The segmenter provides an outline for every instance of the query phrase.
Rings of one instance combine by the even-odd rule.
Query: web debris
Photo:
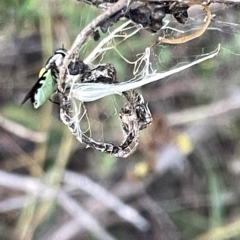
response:
[[[82,74],[74,76],[68,75],[64,82],[65,86],[60,83],[59,89],[61,102],[61,120],[65,123],[80,142],[84,142],[89,146],[117,157],[126,157],[133,153],[138,143],[138,139],[139,131],[149,125],[152,120],[150,111],[147,104],[144,103],[143,97],[134,90],[148,84],[162,79],[177,73],[216,56],[220,49],[220,44],[215,51],[206,54],[202,54],[200,58],[184,65],[162,73],[152,67],[151,54],[154,48],[148,47],[145,48],[145,52],[139,55],[135,61],[130,61],[121,54],[117,47],[122,44],[141,30],[141,26],[133,25],[130,20],[111,32],[109,30],[109,35],[101,41],[91,53],[85,58],[84,62],[89,66],[88,75]],[[87,102],[92,102],[111,95],[123,95],[127,101],[120,112],[120,119],[122,123],[122,128],[124,139],[120,145],[109,143],[95,141],[91,136],[88,136],[82,131],[79,119],[81,119],[86,115],[86,111],[82,113],[75,110],[78,109],[77,104],[81,105]],[[108,51],[116,51],[120,57],[126,62],[133,65],[133,76],[127,80],[121,81],[117,77],[114,65],[107,63],[94,66],[93,61],[99,58],[104,59],[104,54]],[[197,38],[206,30],[209,25],[211,19],[211,15],[208,6],[203,6],[207,12],[207,20],[203,27],[199,30],[201,34],[195,34]],[[70,57],[73,52],[77,53],[76,49],[80,46],[79,41],[85,41],[80,33],[77,39],[70,52]],[[181,16],[181,19],[175,18],[179,22],[184,21]],[[165,29],[175,29],[165,25]],[[85,31],[87,32],[88,26]]]

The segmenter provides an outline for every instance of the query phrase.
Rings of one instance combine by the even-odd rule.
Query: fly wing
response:
[[[38,79],[38,80],[32,88],[26,95],[21,103],[21,107],[28,99],[31,99],[32,104],[34,101],[34,94],[36,93],[37,89],[39,89],[41,87],[41,83],[40,82],[41,78]]]

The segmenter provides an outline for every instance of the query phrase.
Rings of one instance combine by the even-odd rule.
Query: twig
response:
[[[73,239],[76,235],[77,234],[83,231],[83,228],[80,227],[78,221],[77,221],[74,219],[70,221],[69,220],[65,221],[62,225],[57,225],[55,228],[51,227],[50,231],[46,232],[44,236],[42,236],[37,240],[50,240],[57,239],[66,240]]]
[[[181,4],[205,4],[216,3],[229,4],[236,3],[240,3],[240,0],[167,0],[169,2],[177,2]],[[144,2],[146,1],[147,2],[154,2],[157,0],[140,0]],[[165,2],[166,0],[158,0],[158,2]],[[132,0],[135,1],[139,1],[137,0]]]
[[[153,217],[157,224],[158,222],[158,227],[157,227],[161,232],[161,238],[164,239],[173,240],[177,240],[181,239],[180,237],[180,233],[179,233],[177,228],[173,221],[171,219],[166,211],[160,207],[160,204],[157,204],[150,196],[146,195],[145,195],[138,200],[144,210],[145,208]]]
[[[97,236],[99,240],[115,240],[115,238],[113,237],[108,233],[106,231],[94,218],[94,217],[81,207],[79,203],[62,191],[58,194],[58,203],[77,221],[78,221],[81,226],[93,233]]]
[[[103,227],[97,222],[93,216],[92,216],[86,211],[73,199],[64,192],[61,189],[59,193],[54,189],[49,187],[42,183],[37,179],[31,177],[23,176],[15,174],[5,172],[0,170],[0,185],[9,188],[26,192],[31,194],[37,197],[40,197],[45,200],[49,200],[57,197],[57,201],[61,206],[63,208],[80,224],[86,229],[94,233],[99,239],[104,240],[116,240],[112,236],[107,233]],[[28,203],[31,204],[31,202]]]
[[[119,1],[111,6],[105,11],[100,15],[97,17],[81,31],[75,40],[71,48],[68,52],[68,54],[65,58],[63,64],[60,71],[60,75],[58,87],[61,92],[62,92],[63,88],[64,78],[67,67],[69,64],[73,55],[78,53],[80,49],[87,39],[93,32],[96,27],[97,27],[104,21],[127,6],[128,0],[119,0]]]
[[[1,170],[0,171],[0,185],[9,188],[22,191],[33,194],[37,196],[41,193],[41,197],[45,199],[50,199],[56,195],[56,190],[49,187],[40,182],[37,178],[29,177],[5,172]]]
[[[202,5],[206,11],[207,13],[207,20],[203,26],[200,29],[193,33],[189,35],[174,39],[162,38],[164,37],[159,37],[157,44],[165,43],[170,44],[180,44],[185,43],[201,36],[207,29],[211,21],[211,12],[208,6],[206,5]],[[196,5],[194,4],[189,4],[192,5]]]
[[[10,211],[23,208],[25,204],[26,198],[27,200],[26,196],[21,196],[17,197],[12,197],[7,199],[0,202],[0,211],[1,213]]]
[[[96,199],[100,201],[105,205],[114,211],[121,217],[132,224],[140,230],[142,231],[146,231],[150,226],[148,221],[139,214],[136,210],[129,206],[125,204],[118,198],[102,187],[99,184],[95,183],[85,176],[75,173],[67,171],[66,170],[63,181],[69,185],[74,186],[86,192],[91,195]]]
[[[149,223],[145,219],[139,215],[137,211],[122,202],[116,197],[110,193],[105,190],[104,188],[88,179],[88,178],[79,174],[73,173],[67,171],[64,176],[64,182],[68,184],[79,188],[83,190],[91,195],[95,198],[101,201],[107,206],[117,212],[121,217],[130,222],[140,229],[145,230],[149,227]],[[0,185],[5,187],[23,191],[41,197],[41,199],[47,200],[51,199],[56,196],[56,190],[47,186],[39,181],[39,180],[34,178],[5,172],[0,170]],[[13,201],[20,203],[19,202],[22,198],[18,198]],[[66,193],[62,194],[63,198],[66,199]],[[4,204],[3,207],[4,210]]]

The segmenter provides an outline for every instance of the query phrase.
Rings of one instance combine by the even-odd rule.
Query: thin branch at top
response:
[[[183,4],[203,4],[218,3],[227,4],[236,3],[240,3],[240,0],[167,0],[167,2],[175,2]],[[156,2],[156,0],[140,0],[143,2]],[[166,0],[158,0],[158,2],[166,2]],[[140,1],[138,0],[131,0],[134,1]]]
[[[58,86],[60,91],[64,90],[63,89],[63,85],[64,81],[63,81],[67,67],[71,61],[71,57],[80,50],[81,47],[87,39],[93,32],[95,28],[101,24],[104,21],[127,6],[129,0],[120,0],[114,4],[101,14],[97,17],[89,24],[79,33],[67,55],[64,60],[63,65],[60,72],[59,86]]]

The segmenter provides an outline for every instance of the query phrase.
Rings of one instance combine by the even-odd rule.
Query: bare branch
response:
[[[70,221],[69,220],[65,221],[62,225],[58,225],[54,230],[52,226],[51,229],[51,231],[44,233],[46,234],[37,240],[49,240],[56,239],[67,240],[71,239],[77,234],[83,230],[79,225],[78,221],[76,221],[75,219]]]
[[[79,203],[75,200],[62,191],[61,190],[58,196],[58,203],[81,225],[86,229],[93,233],[101,240],[115,240],[115,238],[113,237],[108,233],[106,231],[94,218],[94,217],[81,207]]]
[[[21,196],[17,197],[12,197],[7,199],[0,202],[0,211],[1,213],[10,211],[23,208],[25,204],[26,198],[27,200],[26,196]]]
[[[167,2],[178,2],[178,3],[190,5],[195,4],[201,4],[203,5],[213,3],[231,4],[234,3],[240,3],[240,0],[167,0]],[[142,0],[140,1],[147,2],[154,2],[157,0]],[[158,2],[166,2],[166,0],[158,0]],[[139,1],[137,0],[132,0],[135,1]]]
[[[118,12],[122,9],[127,6],[128,0],[119,0],[118,2],[114,4],[105,11],[100,15],[97,17],[81,31],[75,40],[72,46],[64,60],[63,65],[60,72],[59,85],[59,89],[62,90],[63,88],[62,84],[64,83],[64,78],[67,67],[69,65],[71,57],[80,50],[81,46],[84,44],[87,39],[89,35],[91,35],[96,27],[100,25],[103,21],[107,20],[109,17]]]
[[[100,201],[105,205],[114,211],[121,217],[132,224],[136,227],[142,231],[143,231],[147,230],[150,226],[148,221],[141,216],[136,210],[129,206],[125,204],[118,198],[102,187],[99,184],[95,183],[85,176],[75,173],[67,171],[66,170],[64,177],[64,182],[72,186],[74,186],[86,192],[91,195],[96,199]]]
[[[56,189],[51,188],[42,183],[37,179],[31,177],[23,176],[15,174],[5,172],[0,170],[0,185],[8,188],[20,190],[29,193],[33,194],[40,197],[45,200],[51,199],[57,196],[57,200],[61,207],[67,211],[76,221],[86,229],[90,231],[96,235],[100,240],[114,240],[116,239],[106,232],[106,231],[97,221],[94,217],[81,207],[79,203],[66,194],[64,191],[60,190],[60,192]],[[15,199],[15,201],[19,205],[20,197],[19,199]]]

